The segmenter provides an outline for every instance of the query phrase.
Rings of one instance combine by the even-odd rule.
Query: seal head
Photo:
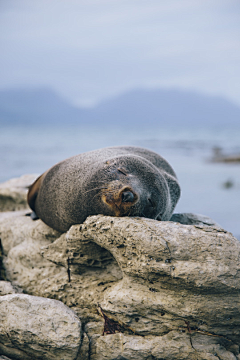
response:
[[[161,220],[164,215],[165,211],[168,206],[169,192],[166,180],[152,165],[148,160],[140,158],[134,155],[115,158],[109,161],[108,162],[108,173],[107,178],[110,180],[106,189],[102,189],[101,193],[102,193],[101,199],[103,203],[107,204],[109,208],[113,211],[114,216],[140,216],[152,218]],[[162,195],[160,199],[160,194]]]

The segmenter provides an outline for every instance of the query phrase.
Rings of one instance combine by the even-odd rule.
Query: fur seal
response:
[[[105,148],[77,155],[60,162],[45,172],[30,186],[28,194],[28,204],[41,220],[51,227],[61,232],[67,231],[71,225],[83,223],[86,218],[91,215],[101,214],[111,216],[134,216],[145,217],[160,220],[169,220],[180,196],[180,187],[175,173],[166,160],[156,153],[140,147],[122,146]]]

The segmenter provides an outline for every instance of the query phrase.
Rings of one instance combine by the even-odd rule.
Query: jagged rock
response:
[[[101,307],[116,320],[125,324],[138,334],[163,334],[175,328],[186,328],[195,329],[199,332],[225,336],[232,342],[240,343],[240,242],[224,229],[198,225],[194,226],[184,225],[168,222],[159,222],[152,220],[140,218],[115,218],[98,216],[88,217],[80,232],[85,240],[90,239],[111,252],[121,268],[124,275],[122,280],[105,291]]]
[[[2,354],[22,360],[38,359],[75,360],[81,345],[81,323],[76,314],[61,302],[54,300],[21,294],[13,294],[0,297],[0,350]]]
[[[20,210],[28,208],[27,199],[27,193],[29,185],[31,185],[38,176],[35,174],[31,174],[29,175],[24,175],[18,178],[11,179],[5,182],[0,184],[0,212]]]
[[[116,261],[110,253],[95,243],[87,241],[79,242],[79,225],[73,226],[67,233],[62,235],[44,224],[41,220],[33,221],[23,212],[10,212],[0,214],[0,236],[2,240],[2,246],[4,254],[4,264],[8,279],[16,286],[20,287],[29,294],[57,299],[62,301],[67,305],[74,308],[78,315],[83,319],[99,320],[99,315],[97,311],[97,303],[103,299],[103,293],[105,289],[122,278],[122,273]]]
[[[73,309],[85,323],[85,333],[81,350],[78,354],[78,359],[86,357],[89,348],[91,360],[106,359],[164,359],[169,360],[190,359],[195,360],[240,359],[239,351],[240,339],[240,242],[209,218],[192,214],[177,214],[168,223],[142,218],[119,218],[99,216],[89,217],[84,224],[72,226],[66,234],[60,234],[48,227],[39,220],[33,221],[22,212],[9,213],[0,214],[0,233],[7,276],[13,285],[21,286],[25,292],[35,295],[58,299]],[[98,312],[99,306],[109,319],[120,325],[115,328],[122,332],[103,336],[106,326]]]

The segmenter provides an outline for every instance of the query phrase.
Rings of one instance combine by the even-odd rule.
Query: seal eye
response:
[[[122,202],[133,202],[134,200],[134,194],[130,191],[126,191],[122,193]]]

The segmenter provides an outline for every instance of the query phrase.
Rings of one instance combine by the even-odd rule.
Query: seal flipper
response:
[[[29,190],[27,196],[27,201],[30,207],[33,211],[35,215],[35,203],[38,193],[39,190],[46,173],[44,173],[36,179],[34,183],[29,187]],[[31,214],[31,218],[34,218],[34,214],[33,217]]]

